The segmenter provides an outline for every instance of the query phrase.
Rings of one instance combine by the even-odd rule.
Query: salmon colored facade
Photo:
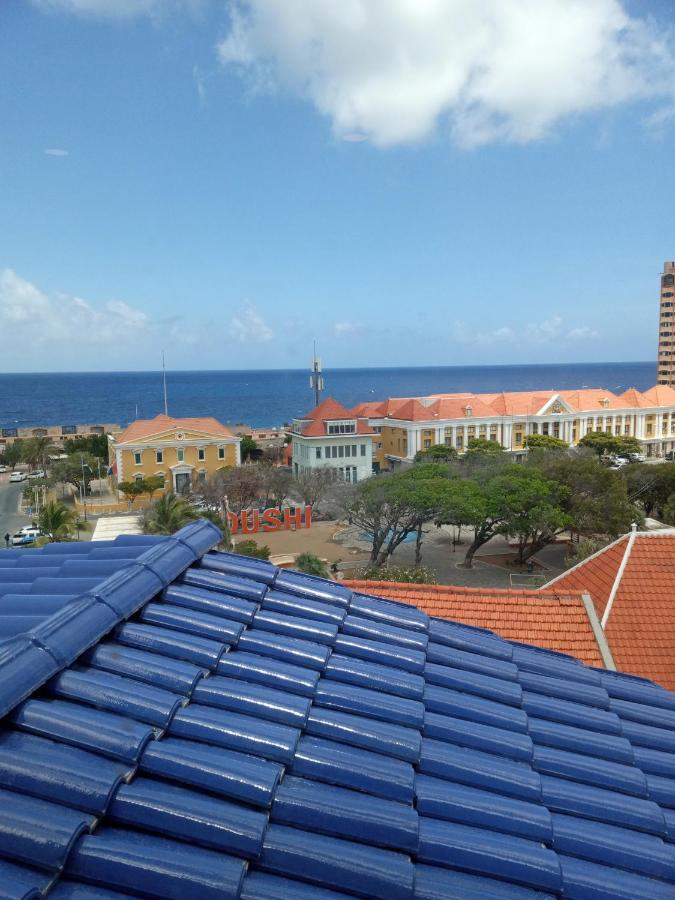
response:
[[[214,418],[176,418],[160,415],[151,420],[138,420],[132,423],[119,435],[109,437],[109,457],[110,473],[115,484],[125,481],[146,479],[151,476],[162,476],[166,491],[185,492],[197,481],[206,479],[219,469],[240,464],[240,439]]]

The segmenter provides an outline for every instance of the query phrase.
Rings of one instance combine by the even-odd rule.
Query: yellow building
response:
[[[516,455],[525,453],[527,435],[548,435],[563,440],[571,447],[576,446],[583,436],[591,432],[607,432],[613,435],[637,438],[645,456],[658,457],[675,450],[675,388],[658,384],[645,392],[630,389],[618,395],[604,389],[508,392],[484,394],[438,394],[413,398],[392,398],[382,402],[363,402],[351,411],[354,416],[363,417],[376,433],[373,439],[373,462],[376,469],[392,469],[412,462],[416,453],[440,444],[452,447],[461,455],[473,438],[495,441]]]
[[[109,436],[109,459],[110,471],[115,483],[145,479],[152,476],[162,476],[166,491],[184,492],[199,480],[204,480],[221,468],[240,464],[240,439],[214,418],[174,418],[159,414],[152,420],[136,420],[119,434]]]

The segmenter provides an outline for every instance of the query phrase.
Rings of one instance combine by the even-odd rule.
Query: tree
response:
[[[370,562],[381,567],[410,533],[417,529],[419,518],[419,506],[412,501],[410,488],[404,480],[407,473],[397,473],[369,479],[358,484],[354,494],[347,500],[344,509],[350,523],[363,529],[368,535],[371,542]]]
[[[567,490],[562,506],[571,519],[571,527],[580,534],[590,537],[597,535],[617,536],[628,531],[632,522],[642,518],[627,493],[627,480],[622,473],[613,471],[600,464],[598,458],[589,456],[551,454],[537,459],[535,465],[549,478],[564,486]]]
[[[258,444],[250,435],[245,435],[241,438],[240,447],[240,453],[242,462],[248,459],[256,459],[259,452]]]
[[[450,461],[457,458],[457,451],[451,446],[443,444],[432,445],[432,446],[425,450],[421,450],[416,453],[414,459],[416,463],[424,462],[445,461]]]
[[[48,542],[53,542],[60,540],[69,539],[72,535],[73,530],[87,530],[89,527],[88,523],[79,521],[76,512],[58,501],[49,501],[43,508],[38,516],[38,522],[40,529],[47,538]]]
[[[478,455],[501,456],[505,449],[500,443],[479,437],[473,437],[468,439],[465,457],[478,456]]]
[[[64,441],[64,449],[67,454],[80,453],[96,457],[98,459],[107,460],[109,450],[108,439],[106,435],[98,435],[80,436]]]
[[[173,493],[168,493],[163,495],[146,511],[144,525],[144,532],[151,534],[173,534],[198,517],[196,511],[192,509],[184,498],[178,497]]]
[[[4,465],[9,466],[13,472],[18,463],[22,461],[23,456],[22,447],[23,441],[16,441],[11,444],[6,445],[0,460]]]
[[[23,442],[21,446],[22,458],[26,462],[32,467],[39,467],[43,469],[47,468],[50,462],[50,456],[57,454],[59,450],[53,443],[50,438],[46,437],[34,437]]]
[[[436,518],[441,510],[447,505],[454,488],[454,482],[448,478],[448,471],[446,467],[431,464],[417,467],[401,474],[398,484],[398,495],[401,501],[406,502],[412,510],[416,511],[416,532],[415,565],[419,566],[421,562],[421,553],[423,530],[424,524]],[[435,470],[440,469],[445,471],[439,473]]]
[[[72,485],[79,493],[82,489],[85,495],[89,493],[89,487],[94,469],[98,463],[92,456],[76,453],[69,455],[67,459],[54,462],[51,468],[51,476],[54,481]]]
[[[329,578],[328,570],[324,561],[314,554],[306,552],[298,555],[295,560],[294,568],[304,573],[324,578]]]
[[[148,493],[151,499],[156,492],[163,489],[165,485],[164,477],[160,475],[155,475],[142,479],[141,484],[143,489],[142,493]]]
[[[284,502],[291,493],[293,482],[293,478],[290,469],[268,465],[261,465],[260,469],[262,485],[265,493],[265,505],[277,508],[281,508]]]
[[[132,505],[136,498],[145,492],[144,480],[138,480],[124,481],[119,483],[117,487],[118,491],[124,494],[127,501]]]
[[[477,481],[469,478],[462,479],[453,479],[450,483],[443,503],[434,517],[436,525],[453,525],[460,534],[463,527],[475,527],[482,522],[485,516],[485,496],[483,490]],[[453,537],[453,547],[455,542]]]
[[[665,523],[672,526],[675,526],[675,492],[669,496],[669,497],[664,506],[662,516]]]
[[[480,491],[469,498],[473,504],[467,511],[474,519],[469,524],[474,528],[474,538],[468,549],[462,565],[471,569],[475,552],[497,534],[511,534],[519,537],[521,559],[526,559],[548,542],[558,528],[563,527],[563,511],[556,501],[557,485],[535,469],[516,464],[511,464],[497,473],[477,483]]]
[[[542,434],[534,434],[525,436],[524,445],[530,450],[569,450],[568,444],[563,440],[550,435]]]
[[[629,453],[639,453],[641,449],[641,444],[635,437],[613,435],[608,432],[589,432],[580,439],[577,445],[590,449],[600,457],[609,454],[614,454],[619,455]]]
[[[216,472],[212,477],[196,486],[196,492],[208,503],[223,508],[227,506],[232,512],[239,514],[242,510],[247,509],[255,502],[259,500],[264,491],[262,474],[260,466],[255,465],[236,467],[224,467]]]
[[[308,506],[317,507],[335,485],[338,480],[336,469],[326,466],[309,469],[294,478],[292,489],[292,494],[300,499]]]
[[[627,468],[624,475],[627,485],[628,493],[632,501],[640,503],[646,515],[651,516],[654,512],[659,518],[663,517],[665,507],[671,494],[675,492],[675,466],[672,462],[654,465],[633,465]]]

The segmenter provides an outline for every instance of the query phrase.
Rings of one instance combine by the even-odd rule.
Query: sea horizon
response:
[[[362,401],[440,393],[484,393],[525,390],[570,390],[596,387],[619,393],[631,386],[643,391],[656,384],[656,363],[652,361],[625,362],[543,363],[484,365],[335,367],[324,369],[325,389],[322,396],[332,396],[349,408]],[[123,426],[136,418],[151,418],[164,411],[162,370],[124,370],[105,372],[0,373],[0,429],[49,425],[116,424]],[[213,416],[225,424],[246,423],[254,427],[273,428],[307,412],[315,404],[309,384],[309,368],[293,369],[268,369],[168,370],[166,374],[169,414],[179,417]]]

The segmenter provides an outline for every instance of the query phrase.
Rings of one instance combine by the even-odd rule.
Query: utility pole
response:
[[[166,381],[165,355],[164,350],[162,350],[162,359],[163,381],[164,405],[164,413],[168,418],[167,386]]]
[[[312,367],[312,373],[310,376],[310,387],[315,393],[315,405],[318,406],[320,402],[320,393],[324,388],[324,382],[322,372],[321,360],[316,356],[316,342],[314,342],[314,349]]]

